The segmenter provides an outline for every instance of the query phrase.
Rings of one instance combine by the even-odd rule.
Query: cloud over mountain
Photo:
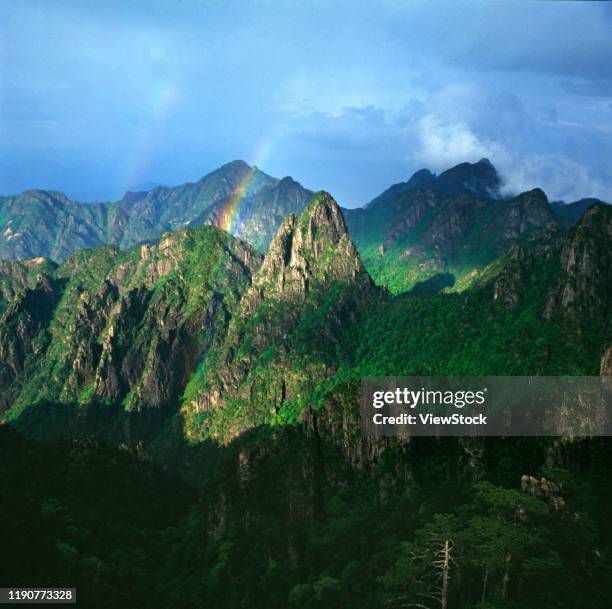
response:
[[[423,164],[441,166],[488,156],[515,190],[541,185],[554,199],[593,195],[610,199],[612,144],[612,39],[609,35],[612,7],[604,3],[379,3],[376,7],[339,2],[283,8],[273,5],[113,2],[87,7],[61,0],[54,3],[4,2],[0,21],[2,86],[0,122],[0,194],[13,194],[27,188],[53,188],[76,198],[106,200],[120,197],[128,185],[154,181],[172,186],[232,158],[243,158],[270,173],[298,175],[308,184],[331,191],[345,206],[364,203],[391,182],[403,180]],[[576,171],[576,180],[565,179],[569,171]]]

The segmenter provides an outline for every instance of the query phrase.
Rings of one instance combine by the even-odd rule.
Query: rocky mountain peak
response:
[[[484,158],[475,163],[465,162],[446,170],[437,176],[428,169],[422,169],[414,173],[408,181],[395,184],[367,204],[366,209],[392,204],[396,201],[398,197],[417,190],[431,190],[444,197],[466,195],[481,199],[496,199],[501,198],[500,189],[502,182],[497,170],[488,159]]]
[[[436,177],[434,173],[428,169],[422,169],[415,172],[411,177],[406,184],[411,188],[420,189],[424,189],[430,187],[434,182]]]
[[[536,188],[520,194],[513,199],[511,203],[513,208],[522,210],[523,213],[527,215],[533,220],[539,223],[546,221],[553,221],[554,219],[549,206],[548,199],[544,191],[539,188]]]
[[[537,188],[523,193],[513,199],[509,204],[504,223],[504,229],[502,234],[502,238],[508,240],[513,240],[527,235],[535,231],[542,230],[551,225],[558,225],[553,215],[545,193],[541,189]]]
[[[515,197],[514,201],[532,201],[539,205],[548,204],[548,199],[545,193],[542,189],[538,188],[534,188],[534,189],[521,193]]]
[[[325,282],[332,280],[353,280],[359,275],[366,276],[358,253],[349,236],[342,212],[332,197],[327,192],[319,192],[314,195],[304,211],[298,218],[291,213],[281,225],[270,245],[268,253],[260,270],[253,282],[260,290],[274,285],[280,291],[290,290],[306,293],[313,280],[319,280]]]
[[[239,159],[231,161],[220,166],[216,171],[224,172],[231,171],[246,171],[252,169],[250,165],[243,160]]]
[[[318,192],[312,198],[300,216],[289,214],[282,223],[272,241],[260,269],[254,274],[252,285],[243,299],[243,313],[249,315],[258,308],[265,299],[304,301],[312,291],[326,291],[332,283],[347,285],[360,285],[367,293],[372,286],[371,280],[364,268],[359,255],[349,235],[341,209],[327,192]]]
[[[609,304],[612,299],[612,252],[609,246],[612,239],[612,206],[597,203],[585,211],[583,218],[569,234],[561,251],[560,262],[562,277],[558,285],[549,292],[545,310],[545,317],[550,318],[557,310],[570,317],[581,317],[593,324],[602,323],[604,327],[610,324],[610,315]]]
[[[488,159],[484,158],[475,163],[462,163],[443,172],[437,177],[432,187],[445,194],[469,194],[481,198],[499,198],[500,194],[501,178],[492,163]]]
[[[310,194],[310,191],[306,191],[300,183],[289,176],[286,176],[279,181],[275,188],[275,193],[276,199],[287,197],[291,200],[297,196],[303,199],[302,193],[307,192]]]
[[[282,223],[271,242],[263,263],[253,276],[251,285],[242,298],[236,314],[231,319],[225,340],[217,352],[214,367],[194,396],[190,407],[191,411],[211,414],[211,428],[225,440],[277,414],[287,400],[295,399],[303,389],[304,379],[323,378],[331,373],[332,365],[305,369],[302,362],[300,374],[294,371],[294,361],[303,346],[325,358],[324,354],[338,348],[345,328],[356,321],[378,293],[362,264],[360,257],[348,233],[341,209],[327,192],[317,192],[300,215],[289,214]],[[233,393],[245,402],[239,418],[235,418],[232,409],[227,409],[227,397]],[[276,370],[274,379],[256,371],[265,366]],[[265,401],[258,399],[265,394]]]
[[[348,231],[340,208],[330,194],[324,191],[320,191],[314,195],[301,217],[302,224],[306,223],[308,231],[308,236],[314,245],[314,240],[320,240],[322,234],[331,239],[333,243],[338,243],[342,238],[348,236]]]

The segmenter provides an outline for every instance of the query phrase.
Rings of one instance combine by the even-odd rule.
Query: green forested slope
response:
[[[598,440],[417,438],[410,442],[361,437],[357,399],[360,377],[375,374],[598,374],[610,345],[611,209],[600,204],[590,209],[564,240],[554,231],[498,257],[465,292],[432,296],[393,295],[373,285],[349,236],[341,212],[328,195],[320,193],[300,217],[289,217],[279,230],[264,261],[249,247],[212,227],[166,235],[159,244],[123,252],[110,248],[83,251],[29,280],[22,268],[5,270],[8,302],[0,324],[3,373],[4,418],[25,434],[45,441],[37,445],[2,427],[2,519],[17,549],[2,552],[3,571],[23,583],[77,582],[87,607],[320,607],[439,606],[440,551],[449,553],[447,608],[606,607],[610,597],[612,533],[606,511],[612,496],[608,473],[612,449],[607,439]],[[29,551],[37,558],[31,573],[24,568]],[[81,440],[92,435],[110,442],[110,446]],[[18,546],[20,537],[28,540],[30,551]]]

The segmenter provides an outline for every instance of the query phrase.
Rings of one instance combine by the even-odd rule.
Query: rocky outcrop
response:
[[[612,376],[612,345],[606,349],[601,359],[600,368],[600,376]]]
[[[544,314],[548,320],[557,313],[573,319],[582,319],[591,324],[596,323],[608,328],[610,321],[610,305],[612,298],[612,207],[605,205],[594,205],[587,210],[579,224],[570,232],[560,254],[560,277],[557,285],[551,289],[547,297]]]
[[[46,347],[48,337],[40,335],[50,322],[61,293],[60,282],[44,274],[39,274],[34,286],[20,291],[12,301],[0,319],[0,414],[4,413],[10,406],[21,385],[26,381],[25,377],[31,368],[31,361],[38,351]]]
[[[561,488],[553,482],[543,477],[539,479],[529,475],[523,475],[521,478],[521,490],[525,493],[533,497],[541,499],[545,501],[549,504],[552,511],[561,511],[565,506],[565,500],[560,495]]]
[[[530,274],[538,263],[555,260],[555,284],[550,287],[545,299],[543,317],[548,320],[557,315],[576,322],[584,328],[599,329],[604,332],[610,332],[610,304],[612,297],[612,207],[600,204],[589,207],[578,225],[564,238],[560,229],[555,224],[548,224],[545,229],[534,233],[526,246],[514,247],[493,282],[493,298],[511,307],[515,306],[529,281]],[[543,214],[541,206],[527,202],[523,213],[515,212],[518,227],[518,217],[531,217],[533,222],[540,222],[549,216]]]
[[[279,298],[296,296],[306,298],[311,289],[319,289],[337,281],[351,284],[358,283],[369,283],[369,279],[362,266],[359,255],[350,238],[340,209],[328,193],[318,193],[300,218],[292,214],[288,216],[280,227],[258,272],[253,279],[253,285],[245,298],[246,312],[252,311],[264,298]]]
[[[36,284],[41,273],[51,275],[55,270],[57,265],[51,261],[41,257],[20,261],[0,260],[0,315],[19,292],[28,288],[33,288]]]
[[[65,340],[61,361],[68,371],[66,380],[60,394],[61,398],[66,400],[75,399],[81,390],[93,377],[99,360],[101,349],[99,342],[99,337],[106,325],[111,308],[119,298],[119,290],[117,286],[105,279],[99,289],[94,292],[84,291],[79,294],[78,299],[74,304],[75,308],[74,315],[66,329]]]
[[[466,195],[455,197],[435,206],[437,210],[430,223],[423,232],[420,243],[427,248],[431,248],[447,259],[451,259],[464,251],[476,252],[485,248],[489,242],[491,255],[498,255],[528,238],[532,238],[557,225],[551,213],[546,196],[541,190],[537,189],[517,196],[509,202],[485,202]]]
[[[375,298],[376,291],[348,234],[341,210],[328,193],[316,193],[301,217],[289,215],[279,229],[259,270],[253,277],[252,284],[242,298],[236,314],[231,321],[226,338],[207,367],[211,372],[189,407],[195,412],[210,413],[210,418],[231,416],[226,402],[230,395],[244,401],[244,410],[223,433],[225,440],[249,427],[268,420],[279,413],[285,403],[297,399],[304,382],[313,384],[331,374],[336,362],[334,354],[344,329],[358,318],[366,303]],[[305,354],[304,349],[309,350],[312,358]],[[299,356],[299,366],[293,361]]]
[[[493,299],[504,304],[507,308],[512,308],[517,305],[524,290],[526,275],[533,266],[534,260],[532,256],[523,248],[517,247],[513,249],[508,257],[508,262],[494,280],[492,285],[493,293]]]
[[[523,246],[514,246],[509,253],[496,261],[493,266],[502,268],[492,281],[493,300],[502,303],[508,308],[513,308],[518,304],[528,286],[532,275],[537,266],[557,259],[563,241],[561,231],[554,225],[549,225],[546,229],[534,234],[532,240]]]
[[[84,405],[105,404],[127,411],[156,411],[158,422],[174,408],[197,362],[216,340],[220,340],[231,315],[261,258],[247,246],[212,226],[199,229],[165,235],[158,245],[139,247],[127,252],[108,247],[82,251],[70,256],[55,272],[56,277],[43,276],[35,288],[14,299],[0,321],[0,348],[12,364],[4,369],[2,383],[10,385],[11,391],[4,392],[3,407],[27,408],[35,401]]]
[[[523,193],[512,199],[504,215],[500,237],[504,240],[509,241],[515,240],[526,234],[530,234],[534,231],[540,230],[551,225],[557,224],[552,213],[545,193],[540,189],[537,188],[530,191]]]

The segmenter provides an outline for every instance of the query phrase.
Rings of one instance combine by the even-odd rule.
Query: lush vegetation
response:
[[[170,532],[169,527],[179,524],[186,515],[195,495],[192,489],[175,477],[164,475],[135,449],[108,449],[94,440],[42,445],[26,441],[5,426],[0,426],[0,505],[3,545],[0,560],[3,583],[13,586],[53,586],[78,587],[79,605],[89,607],[163,606],[157,597],[155,575],[166,556],[167,548],[165,538]]]
[[[0,509],[6,542],[1,571],[10,585],[77,585],[82,607],[265,608],[420,607],[424,609],[519,609],[607,607],[612,596],[612,527],[609,523],[611,443],[607,440],[417,438],[409,442],[361,437],[357,399],[360,378],[371,375],[598,374],[602,351],[611,343],[608,303],[605,290],[543,317],[551,292],[560,281],[570,281],[554,244],[541,255],[497,259],[460,293],[393,295],[374,286],[362,268],[332,205],[323,201],[312,209],[331,222],[321,228],[303,216],[252,278],[260,257],[228,236],[210,227],[171,235],[158,246],[122,252],[110,247],[76,253],[47,276],[58,299],[42,322],[26,305],[40,294],[32,287],[18,293],[25,303],[3,320],[32,331],[31,345],[9,326],[6,352],[18,371],[18,407],[7,410],[11,425],[47,441],[28,442],[8,427],[0,427]],[[115,377],[124,380],[110,400],[94,389]],[[606,269],[591,268],[597,286],[604,285]],[[595,261],[604,260],[606,242],[597,244]],[[583,234],[580,252],[593,249]],[[104,349],[108,359],[87,360]],[[105,436],[110,445],[85,437]],[[117,445],[122,432],[130,444]]]

